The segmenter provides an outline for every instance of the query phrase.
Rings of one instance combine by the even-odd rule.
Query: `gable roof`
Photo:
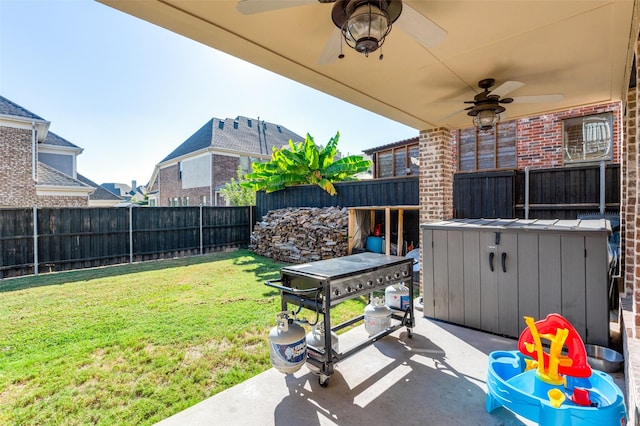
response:
[[[25,123],[36,125],[35,126],[38,142],[43,142],[47,136],[50,123],[39,116],[4,97],[0,95],[0,120],[11,122],[16,123],[14,122],[22,123],[23,127]]]
[[[93,187],[63,173],[56,169],[41,162],[37,162],[37,166],[38,180],[37,185],[61,186],[81,188],[85,187],[89,189]]]
[[[43,118],[37,115],[18,105],[6,98],[0,95],[0,114],[11,116],[21,117],[38,120],[44,120]]]
[[[93,201],[98,200],[108,200],[121,201],[125,200],[102,186],[97,184],[91,180],[84,176],[78,173],[77,176],[77,180],[83,183],[92,187],[96,188],[94,192],[89,195],[89,200]]]
[[[371,155],[376,152],[404,146],[411,144],[415,144],[419,142],[419,137],[415,137],[398,141],[380,146],[363,150],[363,154],[364,153],[368,155]]]
[[[295,143],[305,139],[301,136],[280,125],[275,124],[238,115],[235,119],[228,118],[224,120],[213,118],[191,136],[159,163],[163,163],[188,154],[209,148],[248,154],[270,156],[273,147],[278,148],[287,145],[291,138]]]
[[[50,131],[49,131],[43,143],[49,145],[72,148],[81,149],[81,148],[65,139],[58,135]]]

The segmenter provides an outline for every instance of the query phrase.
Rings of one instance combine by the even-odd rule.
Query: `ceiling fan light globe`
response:
[[[370,3],[365,3],[355,9],[353,13],[349,16],[343,28],[343,33],[346,43],[357,51],[366,55],[378,49],[384,41],[384,39],[391,29],[389,17],[387,13],[379,9],[377,6]]]
[[[492,110],[483,110],[473,117],[473,122],[474,126],[480,130],[486,131],[492,129],[499,122],[500,118],[499,114]]]

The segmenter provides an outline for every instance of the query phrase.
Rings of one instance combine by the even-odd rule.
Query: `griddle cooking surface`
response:
[[[403,263],[412,260],[408,258],[366,252],[343,257],[312,262],[304,264],[280,268],[283,274],[314,276],[323,279],[334,279],[374,270],[379,268]]]

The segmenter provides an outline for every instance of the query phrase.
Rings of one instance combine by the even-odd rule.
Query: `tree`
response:
[[[246,182],[242,185],[248,188],[270,192],[281,190],[288,186],[303,184],[314,184],[319,186],[330,194],[335,196],[336,192],[333,182],[352,181],[355,174],[368,170],[371,164],[370,160],[364,160],[362,156],[353,155],[336,160],[339,131],[335,137],[331,138],[326,147],[319,149],[311,136],[307,133],[305,141],[294,144],[293,140],[289,140],[289,148],[273,149],[272,158],[268,163],[252,163],[253,172],[245,176]]]
[[[220,191],[224,198],[229,202],[231,206],[250,206],[256,204],[256,192],[251,188],[243,185],[244,181],[242,168],[239,166],[237,170],[238,181],[231,177],[231,181],[226,183],[224,187]]]

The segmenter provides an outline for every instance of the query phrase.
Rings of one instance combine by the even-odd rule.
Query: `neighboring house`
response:
[[[92,187],[96,188],[94,192],[89,195],[89,207],[113,207],[118,205],[123,202],[122,198],[78,173],[77,175],[77,179],[82,182]]]
[[[80,207],[112,205],[120,201],[111,199],[111,195],[96,191],[97,185],[77,173],[77,156],[84,150],[49,130],[50,122],[5,98],[0,96],[0,166],[0,207]]]
[[[420,171],[419,164],[419,138],[417,137],[404,140],[369,149],[363,151],[366,155],[370,156],[373,162],[372,171],[373,169],[373,178],[385,178],[412,175],[418,175]]]
[[[101,186],[105,189],[125,200],[127,200],[130,198],[129,193],[133,188],[127,184],[123,183],[115,183],[109,182],[111,183],[102,183]]]
[[[495,129],[488,131],[480,131],[474,127],[451,131],[453,142],[453,162],[455,172],[473,172],[497,170],[522,170],[526,167],[539,168],[569,167],[579,165],[596,164],[602,161],[609,163],[620,163],[621,128],[621,105],[618,101],[605,104],[595,105],[498,123]],[[375,178],[402,176],[419,173],[419,138],[416,137],[363,151],[372,157],[374,164],[373,169]]]
[[[459,172],[470,172],[491,170],[510,169],[569,167],[579,165],[605,163],[620,163],[620,149],[622,137],[622,110],[619,101],[604,104],[594,105],[502,122],[489,132],[478,131],[475,127],[458,130],[454,136],[453,151],[454,169]]]
[[[224,205],[225,201],[219,192],[231,178],[236,178],[239,165],[244,173],[251,171],[251,163],[257,161],[266,161],[271,158],[272,148],[280,148],[288,145],[289,139],[298,142],[305,139],[280,125],[245,117],[239,116],[234,119],[230,118],[223,120],[213,118],[161,161],[155,168],[149,185],[150,203],[159,206]]]
[[[145,198],[147,194],[147,187],[142,185],[138,186],[136,180],[132,180],[131,186],[123,183],[105,183],[101,184],[101,187],[119,196],[124,203],[139,203],[144,202]]]

